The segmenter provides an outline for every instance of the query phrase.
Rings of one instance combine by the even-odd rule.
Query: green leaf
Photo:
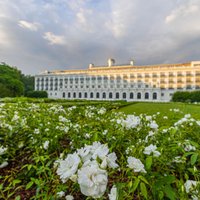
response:
[[[175,200],[176,198],[176,197],[175,193],[173,189],[170,185],[166,185],[164,189],[164,191],[167,197],[171,200]]]
[[[12,180],[14,181],[12,182],[13,186],[14,186],[22,181],[18,179],[14,179],[16,180]]]
[[[19,195],[15,197],[15,200],[21,200],[21,199],[20,195]]]
[[[31,163],[29,166],[28,164],[28,170],[29,172],[32,167]]]
[[[163,184],[168,184],[168,185],[172,183],[176,180],[175,176],[170,175],[168,176],[162,177],[161,182],[165,183]]]
[[[26,190],[30,188],[33,184],[35,182],[31,181],[26,185],[26,189],[25,187]]]
[[[133,192],[137,189],[138,185],[140,182],[141,181],[137,178],[136,178],[133,184],[131,192],[132,191]]]
[[[145,183],[149,185],[148,181],[142,176],[139,176],[137,177]]]
[[[190,162],[191,160],[191,165],[194,165],[196,162],[198,157],[198,153],[194,153],[191,157]]]
[[[161,191],[159,191],[158,197],[160,198],[158,199],[163,199],[164,197],[164,193]]]
[[[146,158],[146,168],[148,171],[151,167],[152,163],[152,156],[150,156]]]
[[[140,184],[140,189],[142,194],[145,198],[146,200],[147,198],[147,190],[145,185],[142,181]]]
[[[128,187],[131,188],[132,188],[132,184],[133,185],[131,180],[128,184]]]

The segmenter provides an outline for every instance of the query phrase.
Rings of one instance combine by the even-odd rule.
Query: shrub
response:
[[[177,91],[179,92],[176,92],[173,94],[172,101],[177,102],[200,102],[200,91],[195,91],[189,92],[185,91],[183,92]]]
[[[45,91],[31,91],[27,93],[27,97],[38,98],[47,98],[48,96],[47,92]]]

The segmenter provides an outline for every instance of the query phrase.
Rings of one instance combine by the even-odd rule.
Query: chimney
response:
[[[111,58],[109,58],[108,61],[108,66],[110,67],[114,65],[115,64],[115,60]]]
[[[131,60],[130,63],[131,66],[134,66],[134,60]]]
[[[95,65],[91,63],[90,65],[89,63],[89,69],[93,68],[94,66]]]

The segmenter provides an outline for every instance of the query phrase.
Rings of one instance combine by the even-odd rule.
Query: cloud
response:
[[[198,61],[200,53],[200,42],[199,38],[200,32],[200,0],[153,0],[149,1],[143,0],[103,0],[99,1],[85,0],[29,0],[20,0],[16,1],[8,0],[0,1],[1,12],[0,17],[0,61],[17,66],[26,73],[38,73],[44,70],[86,68],[90,62],[99,65],[106,64],[107,58],[112,57],[115,59],[117,64],[126,63],[133,58],[138,65],[143,64],[156,64],[169,62],[183,62],[194,59]]]
[[[190,1],[188,4],[182,5],[171,12],[170,15],[168,15],[165,19],[165,23],[167,23],[167,24],[175,22],[177,20],[184,20],[186,18],[193,18],[193,16],[197,14],[199,12],[200,8],[198,4],[200,3],[193,3],[193,1]]]
[[[46,32],[43,37],[45,39],[49,41],[49,44],[54,45],[65,45],[66,43],[64,36],[60,35],[56,35],[51,32]]]
[[[18,24],[20,27],[33,31],[37,31],[40,26],[40,24],[38,23],[32,23],[22,20],[20,20]]]

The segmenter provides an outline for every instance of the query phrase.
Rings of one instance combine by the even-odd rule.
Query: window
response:
[[[124,93],[122,95],[124,100],[125,98],[126,100],[126,93]]]
[[[154,92],[153,94],[153,98],[154,100],[157,99],[157,93]]]
[[[93,92],[90,93],[90,98],[93,98]]]
[[[119,93],[117,91],[116,95],[116,99],[119,99]]]
[[[145,99],[149,99],[149,93],[146,92],[145,95]]]
[[[97,91],[96,96],[96,98],[100,98],[100,95]]]
[[[84,98],[87,98],[87,92],[84,93]]]
[[[137,93],[137,99],[141,99],[141,93]]]
[[[79,94],[79,98],[82,98],[82,95],[80,91]]]
[[[134,95],[132,91],[130,94],[130,99],[133,99],[134,97]]]
[[[63,96],[64,99],[65,97],[65,93],[64,91],[62,96]]]
[[[112,93],[110,91],[109,96],[109,98],[112,99]]]
[[[102,96],[104,98],[106,98],[106,93],[104,92]]]
[[[74,91],[73,96],[73,98],[76,98],[76,93]]]

